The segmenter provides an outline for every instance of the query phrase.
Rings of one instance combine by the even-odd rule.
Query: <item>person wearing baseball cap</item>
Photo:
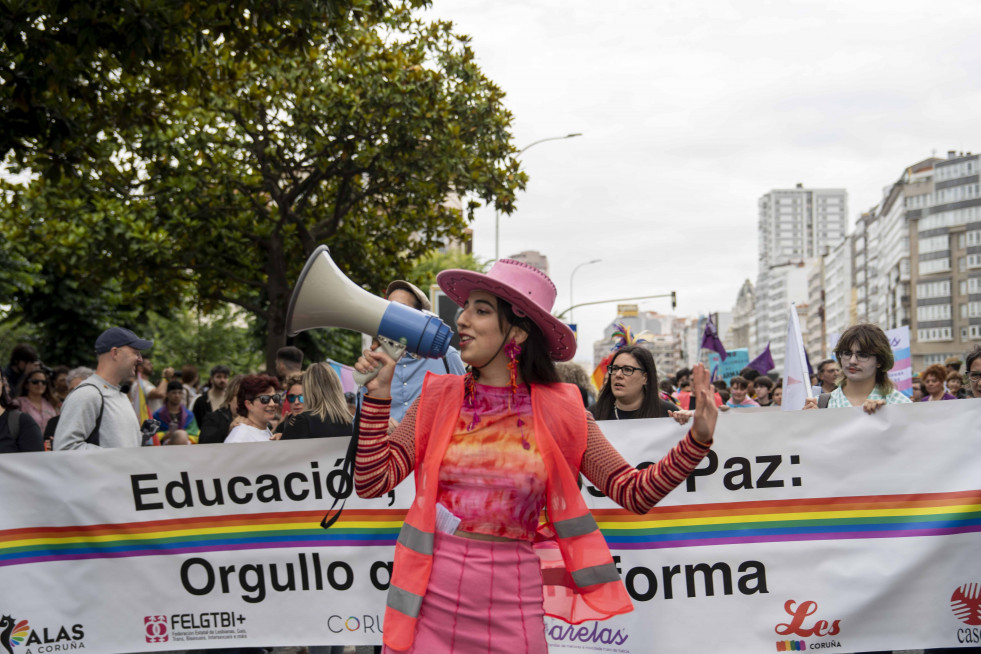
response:
[[[395,430],[387,430],[396,362],[381,349],[366,350],[354,366],[360,373],[378,372],[366,386],[355,467],[355,487],[361,498],[385,495],[414,471],[416,492],[396,545],[382,639],[390,650],[421,652],[443,651],[451,641],[458,651],[482,651],[490,641],[498,651],[546,652],[544,614],[576,624],[584,619],[604,619],[633,610],[631,602],[606,543],[576,486],[580,471],[597,488],[628,510],[643,514],[692,472],[709,450],[718,414],[707,369],[698,363],[690,375],[697,399],[693,428],[659,463],[637,471],[614,449],[584,407],[577,387],[561,383],[553,362],[572,360],[577,348],[571,329],[552,314],[557,288],[543,272],[521,261],[498,260],[488,273],[449,269],[436,276],[440,288],[463,309],[457,320],[461,359],[471,367],[465,377],[427,375],[422,392]],[[538,524],[545,507],[549,523]]]
[[[122,327],[111,327],[100,334],[95,343],[97,370],[66,397],[55,433],[53,450],[76,450],[141,446],[142,438],[139,422],[130,400],[120,387],[123,382],[135,377],[137,367],[142,361],[141,352],[153,347],[153,341],[140,338],[134,332]]]
[[[456,348],[450,347],[444,358],[432,359],[406,354],[397,363],[392,384],[392,401],[390,419],[395,423],[401,421],[409,407],[421,392],[426,373],[461,375],[465,374],[465,367]],[[405,280],[395,280],[388,285],[385,296],[390,301],[400,303],[418,310],[431,312],[433,306],[426,294],[418,287]]]

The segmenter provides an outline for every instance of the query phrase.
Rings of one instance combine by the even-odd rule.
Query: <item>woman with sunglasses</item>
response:
[[[48,376],[42,369],[36,369],[24,376],[21,381],[21,385],[15,403],[20,410],[31,417],[43,432],[49,421],[59,413],[55,408],[56,402],[52,394]]]
[[[303,408],[302,412],[289,415],[284,422],[285,426],[282,435],[282,440],[347,436],[352,435],[352,423],[339,377],[332,367],[326,363],[314,363],[302,374],[302,385],[291,386],[291,394],[299,386],[301,396],[288,398],[293,408],[294,402]]]
[[[571,360],[576,348],[573,332],[550,313],[556,296],[555,284],[537,268],[515,260],[498,260],[487,274],[458,270],[443,271],[436,277],[440,288],[463,309],[457,320],[461,357],[471,370],[465,376],[429,375],[424,382],[422,393],[390,435],[388,424],[394,361],[381,350],[366,350],[355,366],[360,372],[378,371],[363,400],[354,482],[360,497],[380,497],[415,471],[416,494],[397,541],[384,625],[386,651],[547,652],[544,614],[575,622],[607,618],[633,609],[605,541],[580,494],[576,481],[579,471],[613,500],[636,513],[644,513],[688,476],[710,448],[717,416],[706,370],[698,365],[692,375],[699,399],[693,429],[659,462],[641,471],[630,466],[609,443],[583,405],[579,390],[560,381],[553,362]],[[549,521],[539,529],[543,507]],[[543,559],[551,574],[542,576]]]
[[[21,410],[11,397],[2,370],[0,370],[0,454],[5,453],[36,451],[41,451],[45,449],[41,431],[37,424],[31,417]]]
[[[894,363],[894,359],[889,341],[883,330],[874,324],[865,323],[851,326],[843,332],[833,353],[840,364],[843,377],[834,391],[807,399],[803,409],[824,408],[840,408],[861,406],[867,413],[872,414],[883,405],[911,403],[910,399],[894,388],[888,374]]]
[[[279,383],[276,378],[268,375],[246,375],[240,383],[235,401],[236,413],[245,419],[231,430],[224,442],[229,443],[252,442],[264,442],[272,439],[269,423],[277,417],[283,397],[278,393]]]
[[[661,397],[653,355],[645,348],[635,345],[625,345],[618,350],[609,364],[603,386],[596,401],[588,410],[596,420],[619,420],[639,418],[656,418],[669,416],[669,412],[679,411],[677,406]]]
[[[285,416],[273,429],[274,439],[280,439],[290,418],[300,415],[304,411],[303,374],[300,372],[295,372],[287,375],[284,381],[283,387],[285,390],[284,398],[285,402]]]

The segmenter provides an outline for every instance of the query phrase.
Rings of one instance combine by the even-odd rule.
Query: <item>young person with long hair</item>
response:
[[[11,397],[4,373],[0,370],[0,454],[7,453],[33,451],[44,451],[44,443],[41,430],[35,421],[27,413],[20,410]]]
[[[291,414],[286,419],[281,440],[346,436],[352,435],[352,419],[347,407],[340,379],[334,370],[328,363],[313,363],[302,375],[302,397],[300,401],[303,411],[297,414]],[[292,407],[296,400],[290,400]]]
[[[889,341],[882,329],[872,323],[862,323],[850,327],[843,332],[833,352],[841,367],[843,377],[837,388],[828,395],[827,408],[840,408],[860,406],[870,414],[886,404],[899,404],[910,403],[910,399],[894,388],[888,374],[894,363],[894,359]],[[805,401],[805,410],[819,407],[820,397],[812,397]]]
[[[458,270],[443,271],[436,279],[442,290],[463,309],[457,320],[461,357],[471,370],[464,376],[430,375],[400,425],[388,434],[390,388],[395,362],[381,350],[366,350],[355,366],[361,372],[379,371],[364,396],[354,481],[360,497],[377,497],[391,490],[414,470],[417,492],[398,539],[385,617],[384,641],[387,651],[484,651],[547,652],[544,624],[546,614],[572,622],[607,618],[633,609],[608,548],[576,486],[579,472],[614,501],[634,512],[645,513],[688,476],[710,448],[717,418],[707,371],[700,365],[691,374],[698,398],[693,428],[661,461],[640,471],[629,465],[610,444],[584,408],[577,388],[560,382],[553,362],[572,359],[577,345],[570,329],[550,314],[556,295],[555,285],[540,270],[518,261],[498,260],[487,274]],[[531,543],[549,538],[550,565],[560,567],[547,576],[548,592],[544,592],[541,562]],[[538,528],[543,507],[549,521]]]
[[[588,410],[597,421],[641,418],[656,418],[668,416],[669,412],[675,411],[679,408],[670,402],[661,398],[655,362],[652,354],[647,349],[637,345],[625,345],[615,353],[608,367],[603,386],[596,401]]]
[[[31,417],[43,432],[51,419],[58,415],[56,406],[59,402],[53,397],[50,378],[44,369],[37,368],[25,374],[21,380],[18,396],[14,401],[19,409]]]

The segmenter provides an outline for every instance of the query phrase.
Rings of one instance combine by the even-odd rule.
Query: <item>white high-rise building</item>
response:
[[[799,184],[794,189],[775,189],[760,198],[758,204],[758,222],[759,262],[756,289],[756,331],[749,350],[751,358],[759,354],[769,342],[777,371],[782,370],[786,347],[787,317],[790,304],[795,303],[801,316],[802,327],[807,324],[806,309],[808,302],[808,278],[824,253],[840,243],[846,234],[848,209],[846,189],[808,189]]]
[[[846,234],[848,209],[847,204],[847,191],[843,189],[806,189],[799,183],[795,189],[775,189],[759,198],[758,210],[759,273],[773,266],[820,257],[826,248],[837,244]]]

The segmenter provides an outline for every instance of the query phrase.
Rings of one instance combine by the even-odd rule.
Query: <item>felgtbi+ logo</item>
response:
[[[145,637],[147,643],[154,643],[167,642],[169,638],[168,632],[167,615],[156,615],[154,616],[148,616],[144,617]]]

